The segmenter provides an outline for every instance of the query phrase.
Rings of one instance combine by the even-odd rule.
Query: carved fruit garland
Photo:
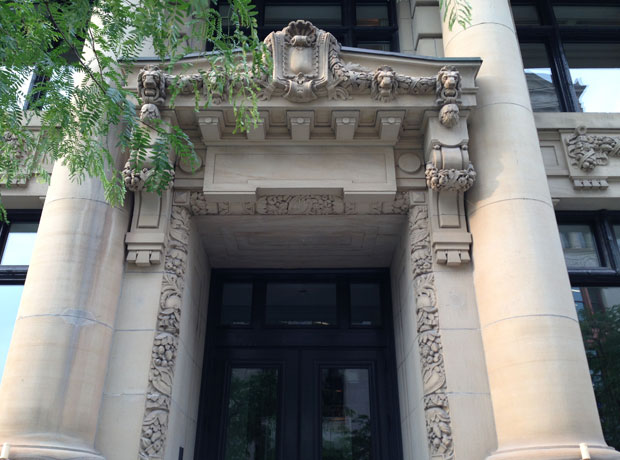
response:
[[[418,339],[420,354],[423,383],[425,418],[431,458],[454,459],[454,450],[444,365],[442,344],[439,329],[439,325],[430,242],[428,215],[427,205],[412,206],[409,212],[409,238],[416,299],[416,312]]]
[[[168,236],[168,244],[164,264],[164,271],[156,331],[152,352],[145,411],[140,440],[139,460],[159,459],[163,457],[171,403],[174,371],[178,346],[182,298],[188,250],[190,214],[186,208],[173,205]]]

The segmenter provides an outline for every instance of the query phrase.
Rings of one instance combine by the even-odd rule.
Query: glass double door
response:
[[[222,349],[212,364],[213,376],[210,394],[210,415],[207,425],[209,459],[227,460],[372,460],[397,458],[390,452],[389,429],[396,429],[388,414],[390,396],[387,392],[386,369],[384,349],[351,350],[294,348],[254,349]]]

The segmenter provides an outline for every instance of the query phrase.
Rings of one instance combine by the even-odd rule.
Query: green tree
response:
[[[592,311],[588,309],[584,309],[581,314],[581,327],[600,417],[606,442],[616,448],[620,448],[620,305],[615,305],[602,311]]]
[[[132,158],[137,164],[144,160],[148,148],[151,152],[154,170],[146,184],[147,190],[160,191],[168,184],[173,168],[167,156],[171,148],[179,157],[194,158],[195,152],[189,139],[178,127],[166,127],[160,122],[152,127],[158,131],[158,140],[152,145],[146,128],[140,121],[136,110],[140,103],[134,94],[126,89],[128,70],[134,67],[141,50],[147,45],[152,46],[163,70],[170,70],[184,56],[194,51],[195,43],[208,43],[213,52],[203,54],[210,64],[211,71],[203,77],[209,88],[243,88],[240,94],[230,94],[237,112],[237,128],[242,129],[257,119],[256,98],[257,87],[246,76],[268,71],[269,64],[256,31],[255,9],[250,0],[231,0],[225,28],[215,0],[11,0],[0,3],[0,183],[7,184],[34,176],[48,180],[43,164],[61,161],[68,167],[73,179],[79,181],[88,176],[99,178],[103,184],[107,200],[116,206],[124,201],[125,189],[122,178],[106,143],[111,126],[120,126],[119,148],[136,153]],[[41,121],[41,134],[37,137],[27,126],[35,120]],[[35,86],[28,94],[23,89],[34,71],[37,77]],[[196,109],[200,108],[200,93],[196,91]],[[170,88],[172,102],[178,89]],[[29,110],[22,110],[25,102]]]

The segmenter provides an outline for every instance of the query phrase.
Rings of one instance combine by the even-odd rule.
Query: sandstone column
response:
[[[515,30],[508,0],[470,0],[473,11],[473,25],[465,30],[456,24],[451,32],[444,23],[444,50],[447,57],[481,57],[483,62],[477,81],[479,89],[478,107],[470,118],[470,157],[478,173],[478,180],[466,198],[473,243],[474,279],[497,433],[497,450],[489,457],[495,460],[522,459],[580,459],[578,443],[588,443],[593,459],[620,458],[620,454],[606,446],[602,435],[585,355],[558,234],[527,89]]]
[[[111,207],[105,202],[99,181],[87,180],[80,185],[71,182],[66,168],[56,163],[43,212],[36,243],[26,282],[0,391],[0,442],[11,443],[11,459],[103,459],[93,448],[124,263],[124,238],[128,224],[127,210]]]

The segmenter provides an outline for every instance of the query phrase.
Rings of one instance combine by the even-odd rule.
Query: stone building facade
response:
[[[189,135],[201,156],[198,168],[178,162],[173,183],[161,197],[142,190],[145,172],[125,168],[124,177],[132,195],[123,208],[109,207],[96,180],[75,185],[62,165],[55,164],[50,187],[31,182],[2,191],[8,210],[43,209],[0,388],[0,438],[10,459],[278,459],[359,458],[419,460],[618,459],[620,454],[604,440],[565,259],[555,211],[595,211],[620,207],[620,114],[533,111],[511,5],[507,1],[471,0],[473,19],[467,30],[442,23],[437,3],[403,0],[392,6],[400,53],[343,47],[336,36],[303,19],[275,29],[266,39],[274,62],[273,75],[261,83],[260,123],[246,133],[235,132],[233,105],[221,94],[207,110],[194,111],[193,95],[179,94],[172,109],[166,101],[177,75],[189,85],[207,64],[199,58],[187,58],[193,69],[166,73],[145,55],[131,80],[141,98],[144,123],[154,116],[175,123]],[[233,420],[235,377],[243,377],[276,375],[271,397],[251,386],[242,424]],[[303,304],[302,296],[314,289],[337,297],[334,304]],[[333,377],[348,396],[326,409],[331,393],[323,376]],[[364,405],[368,434],[359,442],[362,424],[350,414]],[[298,291],[284,303],[286,283]],[[122,167],[127,153],[113,151]],[[240,442],[234,427],[247,429]],[[306,312],[288,316],[297,306]],[[270,290],[274,279],[286,281]],[[550,108],[547,84],[544,105]],[[617,267],[613,260],[600,270]]]

